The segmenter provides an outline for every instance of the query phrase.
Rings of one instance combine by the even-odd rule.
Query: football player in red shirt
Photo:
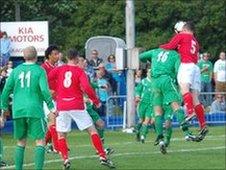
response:
[[[180,21],[175,26],[175,30],[177,34],[169,41],[171,42],[161,45],[159,47],[168,50],[173,49],[177,49],[181,57],[181,64],[179,68],[177,78],[183,98],[187,111],[188,115],[187,116],[186,121],[190,121],[196,115],[199,122],[200,130],[198,137],[200,141],[204,139],[208,131],[206,124],[204,109],[203,105],[200,102],[198,98],[201,87],[201,80],[200,71],[197,65],[199,50],[199,45],[193,33],[193,25],[189,22],[184,22]]]
[[[48,118],[48,130],[45,137],[46,143],[53,143],[53,147],[51,144],[50,147],[47,151],[48,152],[52,152],[50,151],[57,152],[59,151],[57,143],[57,135],[55,123],[56,117],[53,116],[55,115],[48,116],[50,112],[47,107],[45,103],[44,104],[44,111],[45,113]],[[57,63],[59,59],[59,51],[58,47],[54,45],[51,45],[46,49],[45,54],[45,62],[41,65],[45,70],[48,77],[49,72],[55,68]],[[55,100],[55,95],[56,81],[54,80],[50,81],[48,81],[48,84],[52,94],[53,100]]]
[[[56,119],[56,129],[58,133],[58,142],[59,148],[62,158],[64,161],[64,166],[67,170],[71,165],[69,160],[68,153],[68,148],[66,138],[66,134],[71,131],[71,121],[74,120],[80,130],[86,130],[89,134],[93,145],[98,152],[100,159],[100,164],[107,166],[111,168],[114,167],[113,163],[107,157],[105,152],[100,138],[95,127],[91,118],[87,112],[85,106],[83,98],[85,92],[92,101],[95,106],[99,108],[101,104],[95,92],[90,85],[88,78],[86,74],[83,69],[82,69],[77,66],[79,53],[75,50],[69,50],[67,55],[68,63],[62,66],[58,67],[51,71],[48,76],[49,81],[56,80],[57,82],[56,92],[57,96],[56,97],[56,101],[57,109],[59,113]]]

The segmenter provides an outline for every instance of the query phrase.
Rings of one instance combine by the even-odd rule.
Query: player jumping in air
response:
[[[201,89],[201,79],[200,70],[198,66],[196,65],[198,60],[199,45],[194,35],[193,30],[194,30],[193,25],[189,22],[180,22],[175,25],[175,30],[177,34],[171,39],[169,43],[161,45],[159,47],[168,50],[173,49],[177,49],[180,55],[181,63],[178,71],[177,80],[179,84],[181,92],[183,96],[183,100],[187,109],[187,116],[186,121],[189,121],[196,115],[199,122],[200,130],[198,137],[199,137],[200,141],[204,139],[208,131],[205,118],[204,109],[203,105],[200,102],[198,97]]]
[[[155,117],[155,125],[157,137],[155,144],[159,144],[160,150],[164,155],[166,152],[166,145],[164,141],[163,128],[163,121],[162,117],[163,113],[163,105],[169,105],[172,107],[173,111],[176,115],[180,125],[185,120],[184,112],[180,105],[180,95],[175,84],[175,80],[177,73],[178,68],[180,64],[179,54],[175,51],[168,51],[158,48],[160,49],[154,49],[140,54],[139,57],[142,62],[150,61],[152,66],[151,73],[152,78],[153,96],[153,102]],[[188,126],[189,125],[185,124],[181,125],[183,132],[188,131]],[[189,135],[190,140],[195,140],[195,136]]]

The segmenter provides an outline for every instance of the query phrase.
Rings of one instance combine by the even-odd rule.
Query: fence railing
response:
[[[122,95],[124,96],[110,96],[107,101],[106,108],[107,106],[106,121],[107,128],[113,129],[116,128],[125,128],[126,126],[126,120],[127,116],[126,115],[126,95]],[[200,99],[203,103],[203,99],[207,100],[210,95],[211,97],[211,102],[208,103],[208,105],[205,105],[205,115],[207,123],[213,125],[219,125],[226,124],[226,110],[220,111],[212,111],[211,108],[211,104],[215,101],[215,97],[220,94],[223,98],[224,102],[225,102],[224,96],[226,96],[226,92],[204,92],[200,93]],[[178,123],[176,118],[174,115],[173,121],[174,122],[172,122],[174,126],[178,126]],[[195,118],[192,122],[192,124],[198,124],[197,120]],[[136,116],[136,120],[138,119]]]

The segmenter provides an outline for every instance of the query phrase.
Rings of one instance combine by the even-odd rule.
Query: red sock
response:
[[[98,134],[92,134],[91,137],[92,143],[95,148],[98,152],[99,156],[102,157],[106,158],[106,154],[103,148],[103,146],[100,138]]]
[[[56,151],[59,151],[58,142],[58,136],[56,130],[56,126],[55,125],[51,125],[49,129],[52,137],[52,140],[53,146]]]
[[[65,138],[62,138],[58,140],[58,144],[60,153],[63,160],[66,161],[64,160],[68,159],[68,149],[67,142]]]
[[[187,109],[187,111],[188,115],[192,114],[194,112],[194,108],[192,94],[189,92],[183,95],[183,97],[184,103]]]
[[[205,117],[204,108],[202,104],[199,104],[195,106],[195,111],[197,118],[199,122],[199,125],[201,129],[205,127],[206,126],[206,122]]]
[[[45,136],[45,138],[46,144],[51,142],[51,138],[52,138],[49,127],[48,130]]]

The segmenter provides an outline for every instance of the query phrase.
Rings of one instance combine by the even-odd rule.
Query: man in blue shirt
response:
[[[3,32],[3,36],[0,40],[0,44],[1,42],[0,47],[1,47],[0,50],[0,57],[1,61],[0,62],[0,66],[5,66],[7,64],[10,57],[11,43],[9,38],[8,37],[8,36],[6,32]]]

